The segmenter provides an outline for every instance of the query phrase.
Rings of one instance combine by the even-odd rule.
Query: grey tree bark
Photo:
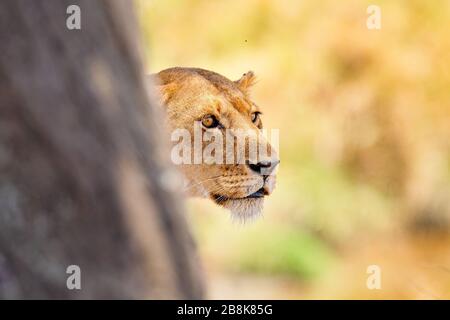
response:
[[[195,249],[184,218],[180,201],[174,192],[175,181],[165,154],[157,106],[149,100],[146,92],[138,42],[136,22],[130,1],[1,0],[0,5],[0,298],[202,298],[202,288]],[[81,8],[81,30],[68,30],[66,9],[73,3]],[[66,283],[69,274],[65,271],[72,264],[81,268],[81,290],[68,290]]]

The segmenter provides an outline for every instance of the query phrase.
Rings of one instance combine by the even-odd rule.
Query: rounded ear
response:
[[[158,83],[155,87],[155,90],[157,94],[160,99],[160,102],[164,105],[166,105],[168,101],[172,98],[176,91],[178,87],[176,83],[172,82],[167,84],[162,85],[158,85]]]
[[[177,90],[177,86],[175,82],[166,83],[166,84],[162,83],[162,79],[156,74],[152,74],[147,77],[147,83],[148,87],[162,105],[166,105],[167,103],[172,97],[176,91]]]
[[[237,85],[241,91],[247,93],[249,88],[256,82],[256,77],[252,71],[248,71],[248,72],[243,74],[243,75],[239,80],[235,81],[234,81]]]

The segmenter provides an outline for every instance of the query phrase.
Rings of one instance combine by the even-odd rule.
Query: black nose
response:
[[[273,171],[280,161],[278,160],[274,161],[261,161],[255,164],[249,163],[247,163],[248,167],[253,171],[259,174],[264,175],[271,175],[269,174]]]

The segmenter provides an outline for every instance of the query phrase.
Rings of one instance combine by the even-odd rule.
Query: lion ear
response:
[[[165,106],[168,102],[174,95],[177,89],[178,88],[176,83],[172,82],[167,84],[161,85],[156,84],[155,89],[156,93],[160,101]]]
[[[248,72],[243,74],[243,75],[239,80],[235,81],[235,82],[241,91],[246,93],[251,86],[253,86],[256,81],[256,77],[252,71],[248,71]]]

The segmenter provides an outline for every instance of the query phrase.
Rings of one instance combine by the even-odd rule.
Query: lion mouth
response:
[[[242,221],[245,221],[251,218],[255,218],[261,215],[263,208],[264,200],[264,196],[270,193],[263,187],[252,193],[244,197],[233,197],[215,194],[211,195],[212,200],[218,205],[226,209],[230,210],[233,218],[236,218]]]
[[[261,198],[265,196],[266,194],[266,192],[264,188],[260,188],[260,189],[244,198],[244,199],[251,198]]]
[[[246,199],[263,198],[266,194],[267,196],[267,192],[263,187],[261,188],[255,192],[244,197],[239,197],[235,198],[222,195],[215,194],[213,195],[212,196],[215,201],[219,203],[228,200],[242,200]]]

